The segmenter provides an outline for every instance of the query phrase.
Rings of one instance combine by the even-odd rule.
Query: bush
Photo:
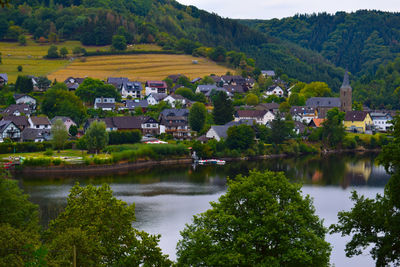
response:
[[[18,72],[22,72],[23,68],[20,64],[17,68]]]
[[[109,144],[112,145],[122,144],[133,143],[137,143],[141,141],[142,135],[140,131],[138,130],[135,130],[131,131],[113,131],[109,132]]]
[[[13,153],[13,152],[17,153],[21,153],[34,152],[44,151],[47,149],[52,147],[52,144],[49,142],[36,142],[38,143],[32,142],[16,142],[12,143],[0,143],[0,154]]]
[[[48,156],[52,156],[54,153],[55,152],[51,149],[50,148],[46,149],[46,151],[44,153],[44,155]]]

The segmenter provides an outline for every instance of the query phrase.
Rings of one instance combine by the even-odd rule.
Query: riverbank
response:
[[[129,171],[131,170],[144,169],[156,166],[183,165],[189,165],[193,163],[192,158],[188,156],[174,159],[154,160],[138,160],[134,162],[121,162],[113,164],[95,164],[91,165],[81,164],[71,164],[56,166],[22,166],[11,169],[12,174],[30,175],[38,177],[45,177],[54,175],[61,176],[86,175],[97,175],[110,174]],[[224,160],[227,162],[240,161],[262,160],[276,158],[287,158],[307,155],[306,153],[302,153],[294,155],[286,154],[280,153],[282,154],[273,154],[244,157],[224,157],[219,159]],[[351,153],[379,153],[381,149],[338,149],[334,150],[324,150],[319,153],[314,154],[316,155]]]

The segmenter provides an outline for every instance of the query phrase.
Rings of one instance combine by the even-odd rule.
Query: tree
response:
[[[18,41],[21,46],[25,46],[27,42],[26,37],[26,36],[22,34],[22,36],[21,34],[18,38]]]
[[[254,143],[255,133],[251,126],[250,126],[243,124],[241,125],[228,127],[230,128],[227,131],[227,138],[226,143],[227,145],[230,149],[243,150],[250,148]]]
[[[90,126],[86,132],[84,137],[86,142],[87,148],[90,151],[94,151],[97,153],[103,149],[108,144],[109,138],[108,134],[106,130],[106,126],[104,122],[95,121],[93,122],[92,122]]]
[[[74,47],[73,50],[73,54],[77,56],[78,55],[85,55],[87,52],[85,48],[81,47],[77,46],[79,47]]]
[[[94,103],[95,98],[104,97],[115,98],[118,102],[121,98],[121,97],[114,86],[110,84],[105,84],[100,80],[98,79],[86,78],[79,86],[75,93],[77,96],[87,103]]]
[[[200,80],[200,84],[203,85],[211,84],[215,84],[215,82],[210,76],[206,76],[204,77]]]
[[[204,127],[206,120],[207,115],[207,111],[205,106],[203,103],[195,102],[191,107],[189,112],[189,116],[188,118],[191,129],[197,132],[200,132]]]
[[[68,139],[68,132],[65,125],[61,119],[57,119],[53,124],[51,128],[52,140],[54,149],[58,149],[58,154],[60,151],[60,149],[63,149],[65,143]]]
[[[17,68],[18,72],[22,72],[23,68],[21,65],[18,65]]]
[[[289,101],[290,106],[305,106],[306,102],[304,96],[303,96],[298,93],[294,92],[290,94]]]
[[[322,133],[322,138],[327,144],[331,146],[335,146],[341,142],[343,141],[345,134],[345,129],[343,123],[345,113],[338,110],[340,109],[336,108],[335,108],[330,110],[327,113],[327,119],[323,122]]]
[[[331,233],[340,233],[344,235],[352,236],[351,241],[346,244],[346,256],[350,257],[361,254],[365,248],[371,248],[370,252],[373,258],[376,262],[376,266],[396,266],[400,264],[400,241],[398,237],[400,236],[400,224],[398,223],[400,219],[400,119],[398,115],[393,120],[394,128],[392,134],[394,137],[392,142],[383,147],[382,151],[378,158],[380,163],[384,165],[386,171],[392,174],[391,178],[385,187],[384,195],[377,194],[376,199],[371,199],[358,195],[356,191],[353,192],[351,198],[354,203],[354,207],[349,211],[342,211],[338,213],[338,223],[330,226]]]
[[[73,92],[69,92],[66,87],[64,83],[56,83],[53,87],[48,90],[44,95],[43,100],[41,107],[41,111],[45,114],[50,117],[61,116],[65,116],[69,117],[79,124],[83,122],[86,117],[86,109],[82,102]]]
[[[331,90],[328,85],[324,82],[311,82],[303,87],[300,91],[301,94],[305,96],[306,100],[307,99],[311,97],[327,97],[331,96]]]
[[[59,58],[58,48],[55,46],[53,45],[49,47],[48,52],[46,56],[48,58]]]
[[[110,187],[105,184],[100,187],[90,185],[83,187],[76,184],[70,191],[65,209],[55,220],[51,221],[45,236],[49,252],[48,258],[51,265],[72,266],[73,258],[73,247],[76,247],[76,258],[78,266],[168,266],[172,264],[158,246],[159,236],[154,236],[133,228],[132,224],[135,220],[135,207],[115,198]]]
[[[246,97],[245,99],[246,103],[246,105],[249,105],[254,106],[258,104],[259,103],[259,99],[258,96],[252,93],[249,93]]]
[[[44,91],[48,89],[51,84],[51,81],[45,76],[39,76],[37,80],[37,87],[42,91]]]
[[[68,53],[68,49],[66,47],[62,47],[60,50],[60,53],[59,53],[62,58],[66,58],[66,57]]]
[[[212,112],[213,117],[214,121],[216,124],[220,125],[224,124],[233,120],[234,107],[233,106],[232,102],[224,91],[218,91],[213,98],[213,102],[214,108]]]
[[[29,93],[33,91],[33,85],[32,78],[28,77],[30,76],[23,75],[25,76],[19,75],[17,78],[15,85],[15,89],[19,92],[24,93]]]
[[[218,202],[211,202],[212,208],[204,213],[194,216],[192,224],[186,226],[181,233],[182,237],[177,246],[178,265],[187,266],[329,266],[330,245],[324,239],[327,230],[323,226],[322,222],[315,213],[310,196],[303,197],[299,185],[290,183],[283,173],[251,171],[248,177],[239,175],[233,180],[228,179],[228,188],[226,194],[220,197]]]
[[[77,135],[78,131],[78,129],[76,125],[71,125],[68,131],[71,136],[75,137]]]
[[[183,88],[185,87],[181,88],[178,88],[175,92],[175,94],[180,95],[190,100],[194,101],[196,100],[196,96],[191,89],[187,88]]]
[[[270,137],[270,141],[275,144],[280,144],[287,140],[292,136],[293,132],[294,125],[293,121],[288,120],[284,120],[281,118],[281,114],[277,114],[275,119],[271,121],[270,127],[271,125]]]
[[[125,37],[121,35],[114,35],[112,38],[112,48],[116,50],[120,50],[120,51],[128,49],[127,48],[127,43]]]

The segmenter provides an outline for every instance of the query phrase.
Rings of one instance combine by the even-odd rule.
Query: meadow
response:
[[[85,63],[80,60],[76,60],[70,64],[48,75],[51,80],[56,79],[60,82],[70,76],[77,77],[91,77],[104,80],[108,77],[126,77],[132,80],[137,80],[143,82],[147,80],[158,80],[163,79],[169,75],[174,74],[183,74],[191,78],[202,77],[211,74],[221,75],[229,71],[233,72],[233,70],[223,66],[218,65],[214,62],[205,58],[198,58],[187,55],[151,54],[140,54],[136,55],[123,55],[87,57]],[[192,63],[196,60],[197,64]]]

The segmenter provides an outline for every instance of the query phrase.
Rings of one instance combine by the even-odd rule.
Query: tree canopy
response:
[[[57,119],[52,125],[51,130],[53,146],[54,148],[59,150],[64,148],[65,143],[68,139],[68,132],[65,125],[61,119]]]
[[[102,150],[108,144],[109,140],[109,136],[106,130],[106,126],[104,122],[100,121],[93,121],[90,125],[86,132],[84,137],[87,147],[88,151],[94,151],[98,152]]]
[[[88,103],[93,104],[96,97],[97,98],[103,97],[110,98],[115,98],[118,102],[121,98],[121,97],[114,86],[109,84],[105,84],[101,80],[97,79],[90,78],[86,78],[79,86],[75,93],[75,94],[85,102]]]
[[[213,98],[213,102],[214,108],[212,112],[213,117],[216,124],[221,125],[233,120],[234,107],[233,106],[232,102],[228,97],[226,93],[222,91],[218,91]]]
[[[315,214],[315,210],[309,196],[303,197],[300,190],[300,185],[290,183],[283,173],[251,171],[248,177],[239,175],[234,179],[228,179],[228,188],[226,194],[220,197],[218,202],[211,202],[211,209],[201,214],[194,216],[192,223],[187,225],[181,233],[182,237],[177,246],[178,265],[183,266],[189,265],[198,266],[329,266],[330,246],[324,239],[327,230],[323,226],[322,222]]]
[[[207,111],[205,106],[203,103],[195,102],[191,107],[189,112],[189,116],[188,118],[191,129],[197,132],[199,132],[204,128],[206,120],[207,115]]]

